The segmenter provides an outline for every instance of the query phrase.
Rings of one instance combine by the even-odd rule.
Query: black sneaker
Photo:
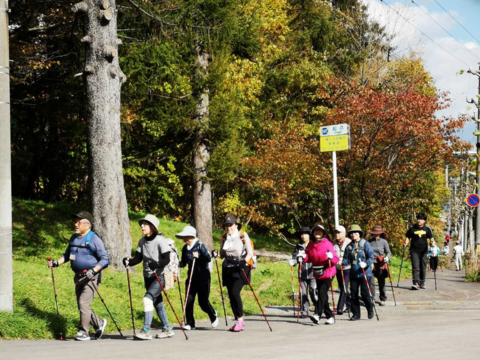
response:
[[[420,288],[421,287],[417,284],[413,284],[415,285],[412,285],[411,290],[419,290]]]
[[[374,311],[373,310],[369,310],[371,311],[368,311],[368,319],[373,319],[374,315]]]
[[[107,323],[107,319],[102,319],[102,323],[99,329],[97,329],[95,333],[95,337],[96,339],[100,339],[102,336],[106,327]]]
[[[354,315],[348,320],[351,321],[359,321],[360,319],[360,317],[355,315]]]

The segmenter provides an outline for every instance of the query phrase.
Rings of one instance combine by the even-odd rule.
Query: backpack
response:
[[[251,238],[250,239],[250,243],[252,248],[253,256],[252,254],[252,259],[247,262],[247,263],[252,269],[256,269],[257,267],[257,256],[254,250],[254,244]],[[246,242],[245,236],[245,232],[244,230],[240,230],[239,234],[241,240],[243,244]],[[242,252],[242,258],[246,258],[246,251],[245,244],[244,248]],[[223,244],[226,240],[227,234],[224,234],[221,240]]]
[[[169,243],[170,249],[170,260],[169,264],[165,268],[163,273],[165,280],[165,290],[171,290],[175,288],[174,282],[179,281],[179,259],[178,252],[173,242]]]
[[[94,256],[97,260],[98,261],[100,260],[96,254],[95,253],[95,249],[92,244],[91,246],[91,241],[93,237],[95,234],[95,232],[91,230],[86,236],[85,239],[85,245],[74,245],[72,244],[74,240],[78,237],[78,234],[73,234],[70,240],[70,247],[76,247],[77,249],[82,248],[86,248],[89,253],[89,255]],[[108,256],[108,263],[104,266],[102,270],[106,269],[109,265],[110,263],[110,259]]]
[[[366,259],[366,255],[364,250],[366,241],[365,239],[361,239],[358,245],[358,248],[355,248],[354,243],[349,244],[349,247],[351,244],[353,249],[352,253],[355,255],[355,259],[356,261],[358,259],[358,255],[361,251]],[[356,271],[361,268],[357,261],[357,263],[354,266],[354,270]]]

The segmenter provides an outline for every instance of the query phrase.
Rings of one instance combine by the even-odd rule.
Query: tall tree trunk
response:
[[[210,156],[210,151],[207,144],[207,140],[204,136],[204,129],[207,127],[209,119],[209,94],[208,89],[205,85],[205,79],[208,74],[208,65],[210,58],[209,54],[205,52],[201,43],[197,42],[195,45],[196,59],[195,65],[196,79],[199,90],[198,102],[195,113],[195,120],[197,131],[195,142],[193,157],[194,173],[194,192],[193,203],[194,223],[197,230],[197,235],[201,241],[205,243],[210,250],[213,249],[212,228],[212,203],[211,188],[207,176],[207,166]]]
[[[120,101],[121,85],[125,82],[126,78],[119,66],[118,53],[118,46],[121,42],[117,38],[117,13],[115,0],[85,0],[73,6],[73,11],[81,11],[86,14],[85,21],[86,36],[81,41],[87,43],[84,79],[86,85],[87,105],[90,196],[95,230],[103,240],[108,251],[113,265],[120,266],[124,256],[130,255],[132,246],[131,241],[126,196],[124,186],[122,163],[120,118]]]

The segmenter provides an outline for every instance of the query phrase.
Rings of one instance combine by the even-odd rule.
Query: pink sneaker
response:
[[[243,320],[237,320],[234,326],[230,328],[230,331],[235,332],[239,332],[244,330],[245,326],[245,324]]]

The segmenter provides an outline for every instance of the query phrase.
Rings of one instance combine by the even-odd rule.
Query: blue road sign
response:
[[[480,197],[476,194],[470,194],[467,198],[467,204],[471,207],[478,207],[480,203]]]

